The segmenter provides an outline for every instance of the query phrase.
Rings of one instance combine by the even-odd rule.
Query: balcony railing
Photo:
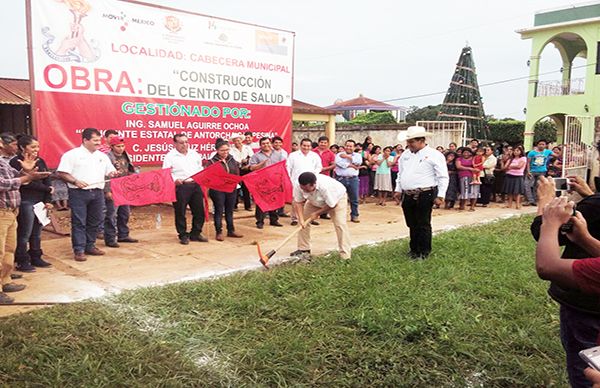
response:
[[[575,79],[571,79],[570,81],[538,81],[537,86],[537,91],[536,96],[553,96],[574,95],[583,94],[585,91],[585,78],[579,78]]]

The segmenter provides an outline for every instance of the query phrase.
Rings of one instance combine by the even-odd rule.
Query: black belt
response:
[[[420,188],[409,190],[404,190],[403,192],[408,195],[412,196],[417,195],[422,192],[432,191],[433,190],[437,189],[437,186],[432,186],[430,187]]]

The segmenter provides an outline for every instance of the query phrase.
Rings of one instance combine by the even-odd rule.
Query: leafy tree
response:
[[[350,124],[393,124],[398,123],[392,113],[388,112],[369,112],[367,113],[358,115],[348,122]]]
[[[413,124],[417,121],[434,121],[439,120],[438,115],[441,109],[442,105],[440,104],[438,105],[429,105],[422,108],[415,106],[411,106],[408,110],[406,117],[406,121]]]
[[[556,142],[557,138],[557,129],[555,124],[553,120],[549,119],[537,122],[534,129],[534,143],[539,140],[543,139],[549,142]]]
[[[514,145],[519,144],[523,144],[524,140],[524,134],[525,123],[524,121],[509,119],[497,120],[488,122],[489,127],[492,140],[497,143],[505,142]],[[536,123],[534,130],[534,142],[540,139],[544,139],[550,142],[556,142],[557,138],[557,130],[555,124],[552,120],[543,120]]]

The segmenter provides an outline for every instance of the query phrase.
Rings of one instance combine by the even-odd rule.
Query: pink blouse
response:
[[[513,166],[517,166],[520,163],[522,163],[522,167],[518,169],[511,169],[509,168],[506,172],[507,175],[518,176],[522,176],[524,175],[524,171],[527,163],[527,158],[524,156],[517,159],[512,159],[510,164],[509,167]]]

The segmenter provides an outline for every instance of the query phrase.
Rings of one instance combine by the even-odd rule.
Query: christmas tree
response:
[[[440,112],[438,116],[441,121],[452,121],[465,120],[467,123],[467,129],[466,136],[470,138],[485,139],[489,138],[489,130],[486,125],[483,104],[481,100],[475,67],[471,47],[465,46],[462,50]]]

